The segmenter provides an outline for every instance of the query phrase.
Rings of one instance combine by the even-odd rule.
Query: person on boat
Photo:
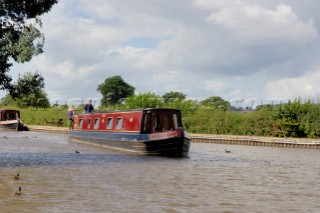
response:
[[[70,128],[72,126],[74,113],[74,109],[73,105],[69,105],[68,112],[67,111],[68,119],[70,122]]]
[[[89,98],[88,102],[84,107],[85,112],[89,113],[94,111],[94,108],[92,104],[92,100],[90,99]]]

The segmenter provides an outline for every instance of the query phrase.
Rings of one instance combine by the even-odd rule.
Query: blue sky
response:
[[[137,93],[153,92],[159,95],[172,91],[178,91],[186,94],[187,98],[202,100],[211,96],[219,96],[235,105],[241,100],[248,105],[255,104],[284,102],[298,97],[318,99],[320,91],[318,80],[320,76],[319,41],[320,16],[317,10],[320,6],[320,1],[308,0],[301,1],[291,0],[175,0],[170,1],[156,0],[137,0],[133,1],[117,0],[60,0],[49,13],[42,16],[45,38],[45,52],[27,63],[14,65],[9,73],[16,79],[19,72],[38,71],[45,77],[45,89],[51,102],[69,103],[88,98],[100,99],[101,95],[96,90],[98,85],[111,76],[120,75],[126,82],[135,87]]]

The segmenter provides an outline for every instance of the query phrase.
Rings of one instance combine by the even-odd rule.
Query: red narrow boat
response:
[[[91,113],[86,113],[74,115],[74,120],[72,126],[69,131],[69,138],[72,140],[76,140],[84,142],[89,142],[105,146],[111,148],[139,154],[154,155],[173,157],[187,157],[189,151],[191,139],[188,133],[184,131],[182,127],[181,114],[180,110],[172,109],[154,108],[156,109],[139,109],[127,111],[98,111]]]

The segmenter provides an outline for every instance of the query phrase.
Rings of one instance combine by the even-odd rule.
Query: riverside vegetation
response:
[[[256,136],[301,137],[316,138],[320,137],[320,103],[315,103],[311,100],[303,101],[296,99],[285,104],[272,106],[270,105],[259,106],[255,110],[239,111],[234,111],[212,107],[198,105],[197,102],[188,100],[176,100],[166,103],[149,103],[149,107],[159,107],[176,108],[181,110],[183,117],[183,124],[186,130],[191,133],[214,134],[241,135]],[[67,105],[62,105],[45,109],[37,108],[20,108],[22,120],[28,125],[44,125],[44,119],[51,120],[64,119],[63,126],[68,127],[67,110]],[[101,110],[125,109],[147,107],[145,106],[132,106],[132,100],[127,100],[126,104],[107,106],[109,107],[100,107]],[[76,113],[80,113],[84,110],[81,105],[76,109]],[[277,126],[281,126],[281,131],[274,131]],[[293,125],[296,131],[290,131]],[[11,107],[16,109],[16,107]]]

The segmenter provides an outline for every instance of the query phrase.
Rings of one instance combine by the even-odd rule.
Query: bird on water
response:
[[[19,187],[18,191],[17,191],[13,194],[16,196],[20,196],[22,194],[21,189],[21,187]]]
[[[20,178],[20,174],[18,173],[12,178],[15,180],[19,180]]]
[[[231,151],[229,150],[225,150],[225,153],[231,153]]]

